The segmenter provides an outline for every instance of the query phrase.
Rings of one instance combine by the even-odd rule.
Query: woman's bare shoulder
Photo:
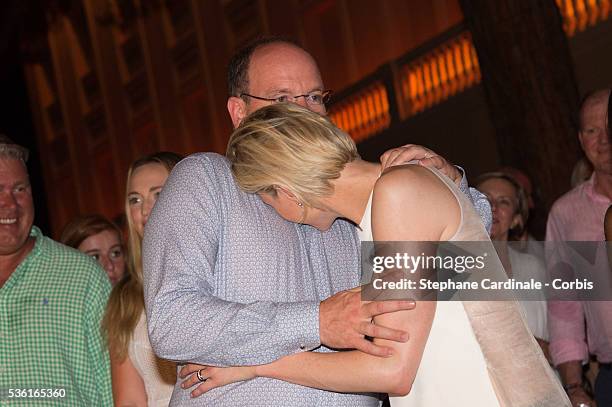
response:
[[[388,198],[395,196],[402,199],[410,199],[414,197],[425,198],[430,194],[443,194],[450,191],[446,185],[430,170],[419,165],[407,164],[408,165],[396,166],[386,169],[376,183],[374,187],[374,194]]]
[[[384,172],[375,185],[372,198],[373,229],[380,237],[384,236],[386,240],[393,238],[400,240],[441,240],[458,222],[460,211],[457,202],[451,190],[430,170],[418,165],[406,165],[392,168]],[[386,233],[393,231],[393,234]]]

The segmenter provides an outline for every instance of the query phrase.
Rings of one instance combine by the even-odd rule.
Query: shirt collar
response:
[[[8,289],[16,284],[18,280],[20,280],[27,271],[28,269],[28,264],[34,262],[36,258],[40,255],[43,250],[43,247],[45,243],[43,237],[44,237],[40,229],[36,226],[32,226],[29,236],[34,238],[35,240],[33,248],[17,267],[6,282],[3,287]]]
[[[594,171],[589,179],[583,183],[583,190],[588,199],[594,202],[610,203],[612,201],[608,197],[602,194],[598,193],[595,189],[595,184],[596,174]]]

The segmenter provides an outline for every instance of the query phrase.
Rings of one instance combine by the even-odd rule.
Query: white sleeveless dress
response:
[[[167,407],[170,401],[176,380],[176,364],[156,357],[149,341],[145,313],[143,312],[134,330],[133,336],[128,346],[128,354],[132,363],[142,378],[144,382],[147,395],[147,405],[150,407]]]
[[[411,391],[406,397],[390,397],[391,407],[437,407],[448,406],[491,407],[500,406],[488,373],[485,359],[461,301],[439,301],[437,305],[431,329]],[[480,229],[484,229],[479,218],[471,206],[453,184],[438,173],[433,171],[451,190],[458,201],[461,208],[462,220],[454,237],[448,240],[475,240],[469,230],[475,222]],[[371,218],[371,205],[372,197],[371,195],[358,233],[361,241],[372,241]]]

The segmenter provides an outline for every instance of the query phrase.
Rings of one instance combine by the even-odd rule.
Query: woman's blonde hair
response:
[[[138,168],[148,164],[160,164],[170,172],[175,165],[183,158],[179,155],[171,152],[158,152],[141,158],[132,163],[128,171],[126,185],[125,213],[128,225],[128,259],[126,273],[124,277],[112,290],[102,324],[102,328],[113,356],[120,360],[124,360],[127,355],[128,344],[131,339],[135,327],[144,309],[143,279],[141,251],[141,239],[135,229],[129,208],[127,197],[128,190],[133,172]]]
[[[300,201],[312,206],[316,205],[317,198],[329,195],[333,192],[332,180],[337,179],[347,163],[351,162],[359,157],[355,144],[349,136],[331,123],[328,118],[295,104],[272,104],[256,111],[246,118],[233,133],[228,144],[227,157],[231,163],[232,172],[239,186],[248,193],[265,192],[275,194],[275,186],[282,186],[291,191]]]

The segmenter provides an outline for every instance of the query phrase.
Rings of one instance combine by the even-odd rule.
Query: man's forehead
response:
[[[4,176],[1,178],[7,177],[9,173],[13,175],[13,177],[29,179],[27,168],[25,163],[20,159],[8,157],[0,157],[0,173],[4,173]]]
[[[248,74],[249,80],[249,87],[253,86],[267,90],[284,91],[290,92],[297,87],[302,91],[309,91],[323,88],[320,72],[313,58],[303,50],[290,44],[278,43],[263,46],[257,49],[253,54],[250,61]]]
[[[274,43],[266,44],[256,48],[251,57],[252,60],[265,58],[282,59],[304,58],[309,59],[314,62],[311,56],[304,50],[290,43],[278,42]]]
[[[584,105],[580,113],[580,126],[592,126],[605,127],[607,122],[607,100],[604,101],[600,100],[594,100]]]
[[[607,111],[608,101],[610,93],[609,91],[601,91],[594,94],[587,99],[584,103],[581,113],[585,115],[599,114],[605,111]]]

